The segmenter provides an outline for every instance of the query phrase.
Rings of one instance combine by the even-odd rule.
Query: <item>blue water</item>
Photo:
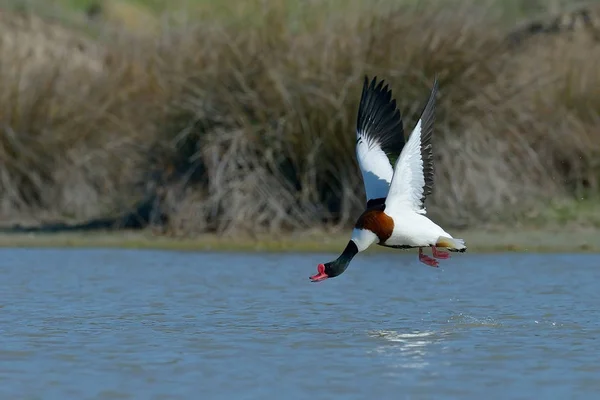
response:
[[[337,255],[301,254],[222,254],[121,250],[1,249],[0,260],[0,398],[23,399],[387,399],[458,398],[467,399],[593,398],[600,390],[600,255],[454,254],[437,269],[418,263],[415,251],[358,256],[343,276],[313,284],[307,278],[315,272],[317,263],[327,261]]]

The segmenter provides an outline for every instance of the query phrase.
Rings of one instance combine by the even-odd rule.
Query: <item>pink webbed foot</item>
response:
[[[429,266],[434,267],[438,267],[439,264],[437,260],[424,254],[422,248],[419,248],[419,260],[423,263]]]
[[[432,246],[432,253],[434,258],[441,259],[446,259],[450,258],[450,256],[449,252],[437,250],[438,249],[434,246]]]

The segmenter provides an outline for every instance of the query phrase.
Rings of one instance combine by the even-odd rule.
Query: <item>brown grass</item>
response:
[[[363,75],[379,75],[390,82],[405,120],[405,129],[410,133],[436,73],[441,83],[434,146],[436,161],[436,186],[427,208],[441,224],[464,227],[493,223],[515,223],[520,218],[546,206],[548,197],[577,198],[599,194],[600,138],[598,128],[599,45],[552,42],[510,51],[503,42],[504,31],[476,1],[461,7],[414,7],[382,12],[357,0],[340,9],[325,8],[319,1],[306,3],[290,15],[288,3],[274,1],[253,8],[262,18],[249,20],[248,14],[197,20],[194,24],[164,25],[158,37],[108,30],[89,49],[59,51],[36,58],[3,42],[0,46],[0,210],[3,219],[48,218],[78,220],[118,213],[145,198],[154,198],[154,205],[169,216],[167,230],[177,234],[300,230],[322,225],[344,228],[355,221],[364,203],[363,187],[354,156],[354,126]],[[72,63],[75,50],[88,56],[87,62]]]

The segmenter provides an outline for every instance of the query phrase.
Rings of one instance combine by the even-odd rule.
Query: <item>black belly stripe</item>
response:
[[[388,245],[384,243],[380,243],[378,244],[384,247],[399,249],[405,249],[418,248],[419,246],[401,245]],[[423,246],[421,247],[425,247],[427,246]]]

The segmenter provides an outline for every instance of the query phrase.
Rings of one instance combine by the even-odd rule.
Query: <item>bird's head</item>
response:
[[[332,266],[336,261],[318,264],[317,269],[317,274],[310,277],[311,282],[316,282],[324,280],[330,278],[334,277],[340,274],[342,272],[337,272],[335,268],[332,268]]]
[[[318,264],[317,269],[317,274],[310,277],[312,282],[316,282],[324,280],[329,278],[333,278],[343,273],[347,268],[351,260],[346,258],[342,257],[333,261],[325,263]]]
[[[317,269],[317,274],[310,277],[311,282],[316,282],[335,277],[343,273],[347,269],[352,258],[357,254],[358,250],[354,241],[350,240],[346,248],[338,258],[330,262],[318,264]]]

